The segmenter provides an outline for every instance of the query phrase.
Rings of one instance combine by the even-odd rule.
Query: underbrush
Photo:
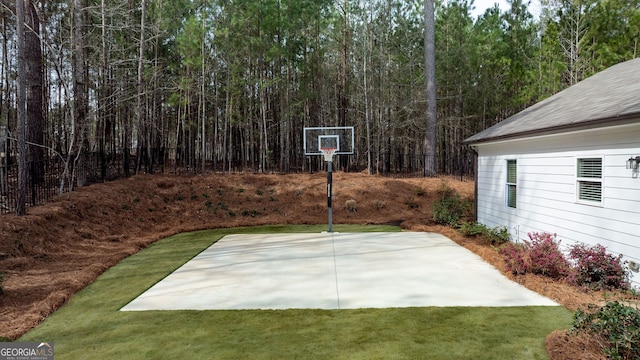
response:
[[[630,359],[640,359],[640,310],[614,301],[608,303],[604,306],[599,308],[592,306],[586,311],[579,309],[575,314],[572,328],[570,333],[586,332],[600,339],[604,345],[604,352],[608,358],[625,360]]]
[[[607,253],[605,247],[601,245],[590,246],[583,244],[575,244],[569,247],[567,258],[560,248],[560,241],[556,241],[556,235],[547,233],[528,233],[529,241],[518,243],[508,242],[498,249],[504,260],[508,270],[517,275],[528,273],[537,274],[556,279],[586,290],[612,290],[625,292],[630,290],[629,271],[622,259],[622,255],[617,256]],[[604,353],[610,359],[640,359],[640,311],[613,300],[600,308],[592,305],[586,310],[578,309],[574,316],[573,328],[567,334],[577,336],[580,331],[601,340]]]

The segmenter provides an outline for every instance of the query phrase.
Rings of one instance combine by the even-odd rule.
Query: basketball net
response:
[[[334,155],[337,149],[335,148],[321,148],[320,150],[324,156],[325,161],[327,162],[331,162]]]

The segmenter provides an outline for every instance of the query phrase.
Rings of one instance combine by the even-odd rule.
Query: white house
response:
[[[614,66],[580,82],[465,140],[477,152],[476,209],[477,221],[491,227],[507,226],[514,240],[526,239],[529,232],[555,232],[564,247],[578,241],[590,245],[601,244],[611,253],[622,254],[634,270],[632,278],[635,287],[640,286],[640,277],[636,267],[640,262],[640,141],[640,59],[634,59]]]

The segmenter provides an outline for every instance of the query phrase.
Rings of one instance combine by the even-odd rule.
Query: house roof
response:
[[[492,141],[577,130],[584,128],[591,128],[609,126],[640,121],[640,57],[613,66],[582,81],[540,102],[465,140],[465,144],[475,144]]]

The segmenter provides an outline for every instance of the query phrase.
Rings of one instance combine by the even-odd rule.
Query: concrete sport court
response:
[[[446,306],[559,306],[555,302],[509,280],[478,256],[440,234],[419,232],[386,232],[382,233],[293,233],[259,235],[239,234],[226,236],[182,266],[121,309],[125,311],[170,310],[288,309],[292,308],[329,309]]]

